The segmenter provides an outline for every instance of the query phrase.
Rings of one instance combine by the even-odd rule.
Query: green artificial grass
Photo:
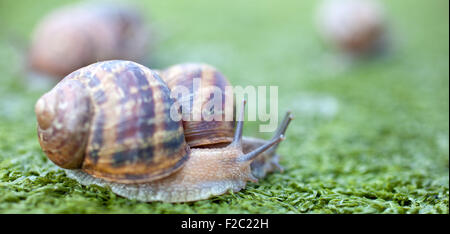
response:
[[[0,213],[445,213],[449,213],[449,8],[447,0],[424,1],[410,0],[384,1],[389,22],[392,44],[389,53],[379,58],[349,64],[321,41],[317,34],[314,23],[314,11],[318,1],[240,1],[236,0],[212,1],[152,1],[140,4],[156,33],[152,58],[146,65],[152,68],[162,68],[172,64],[191,61],[205,62],[216,66],[229,78],[233,85],[279,85],[279,118],[290,108],[296,117],[288,130],[287,138],[279,148],[285,172],[272,174],[257,184],[251,183],[242,191],[198,202],[169,204],[159,202],[145,203],[126,199],[115,195],[107,188],[80,185],[51,163],[42,152],[37,139],[34,103],[50,86],[38,87],[23,70],[24,59],[22,51],[27,45],[33,26],[46,12],[68,1],[22,1],[2,0],[0,4],[0,114]],[[258,133],[258,122],[247,122],[243,134],[269,139],[271,133]]]

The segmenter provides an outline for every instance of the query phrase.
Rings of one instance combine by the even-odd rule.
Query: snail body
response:
[[[98,61],[116,59],[123,59],[137,61],[141,61],[146,53],[146,50],[149,45],[149,32],[145,25],[138,11],[130,7],[120,5],[80,4],[78,5],[71,5],[57,9],[42,19],[37,25],[34,31],[28,55],[29,65],[34,72],[60,80],[65,76],[75,70]]]
[[[72,178],[82,178],[82,184],[88,185],[95,184],[103,186],[107,185],[116,193],[122,196],[133,199],[145,201],[183,202],[200,200],[223,194],[230,190],[237,192],[246,186],[247,181],[257,182],[257,179],[253,177],[250,167],[251,160],[242,162],[239,161],[237,156],[245,155],[240,148],[231,146],[226,148],[206,149],[191,149],[191,154],[189,159],[181,170],[172,175],[153,182],[132,184],[125,185],[118,183],[112,183],[100,180],[88,174],[77,171],[70,171],[69,174]]]
[[[170,116],[170,108],[174,101],[170,96],[170,91],[165,82],[153,71],[135,62],[117,60],[96,63],[71,73],[50,91],[42,96],[36,103],[35,110],[38,122],[38,139],[46,156],[57,165],[66,169],[68,175],[83,184],[97,184],[111,187],[112,191],[122,196],[147,202],[152,201],[179,202],[199,200],[222,194],[230,190],[237,191],[245,187],[247,181],[257,181],[252,173],[250,164],[261,154],[284,139],[283,134],[276,137],[250,152],[244,153],[242,145],[243,109],[236,127],[232,142],[228,146],[215,148],[190,148],[185,140],[182,122],[173,120]]]

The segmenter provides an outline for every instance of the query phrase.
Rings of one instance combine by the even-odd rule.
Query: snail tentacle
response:
[[[236,127],[234,137],[232,142],[229,146],[231,147],[242,148],[242,144],[243,128],[244,117],[245,111],[245,107],[246,101],[245,98],[242,102],[240,114],[239,118],[236,124]]]
[[[279,156],[276,152],[279,145],[279,141],[271,147],[253,160],[251,164],[252,173],[258,178],[264,178],[267,174],[276,170],[282,172],[285,170],[279,163],[280,154]],[[267,143],[267,141],[258,138],[248,137],[243,137],[243,149],[244,153],[248,153]],[[284,135],[293,117],[290,111],[287,111],[283,120],[276,130],[272,140],[279,139],[280,135]]]
[[[273,146],[277,144],[285,139],[284,135],[280,135],[279,137],[271,140],[263,145],[252,151],[237,158],[237,161],[242,162],[246,162],[254,160],[255,158]]]

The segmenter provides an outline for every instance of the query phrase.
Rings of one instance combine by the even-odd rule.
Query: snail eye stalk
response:
[[[284,118],[282,122],[277,129],[275,134],[274,135],[272,139],[276,139],[277,138],[281,135],[285,135],[285,133],[291,121],[294,118],[292,114],[291,115],[291,111],[287,111]],[[276,150],[277,146],[278,148],[279,143],[278,143],[273,146],[273,150]]]
[[[231,142],[230,146],[238,148],[241,148],[242,146],[243,125],[244,121],[245,109],[246,100],[244,98],[242,102],[240,114],[237,122],[233,141]]]
[[[253,160],[262,153],[285,139],[284,135],[280,135],[276,138],[274,138],[270,140],[270,141],[254,150],[246,154],[239,156],[237,159],[238,162],[250,162]]]

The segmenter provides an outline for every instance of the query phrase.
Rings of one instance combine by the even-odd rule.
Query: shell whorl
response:
[[[60,82],[48,95],[48,99],[57,102],[61,101],[53,95],[61,92],[66,83],[77,83],[88,96],[89,104],[79,105],[75,109],[89,106],[89,120],[79,121],[89,126],[84,138],[83,157],[81,169],[92,176],[119,183],[137,183],[148,182],[165,177],[182,167],[189,156],[189,148],[186,144],[181,121],[173,121],[170,115],[170,108],[174,101],[170,96],[170,91],[167,86],[156,73],[145,67],[134,62],[118,60],[112,60],[93,64],[73,72]],[[54,111],[50,108],[42,108],[42,101],[38,100],[36,106],[39,124],[48,125],[48,121],[41,121],[48,112],[59,118],[61,111]],[[70,107],[79,101],[65,96]],[[59,124],[53,120],[50,129]],[[58,137],[49,134],[49,138]],[[63,130],[68,126],[62,124]],[[73,154],[64,156],[70,158]],[[77,112],[82,110],[72,110]]]
[[[182,115],[194,116],[193,112],[197,111],[194,106],[197,104],[201,107],[201,111],[208,110],[212,116],[220,116],[220,120],[207,120],[202,117],[200,121],[191,119],[189,120],[183,120],[184,131],[186,140],[190,147],[212,147],[226,145],[230,143],[233,139],[235,121],[226,121],[225,118],[226,106],[225,108],[227,97],[225,91],[225,86],[230,86],[229,82],[225,76],[215,68],[207,64],[189,63],[174,65],[160,72],[161,76],[172,91],[179,86],[183,86],[189,90],[189,97],[183,97],[183,100],[178,99],[178,101],[185,104],[191,108],[187,112]],[[219,113],[209,110],[208,107],[214,97],[214,90],[212,87],[220,89],[221,100]],[[200,88],[194,89],[194,78],[200,78],[201,84]],[[230,101],[233,104],[232,111],[235,111],[234,101]],[[201,93],[200,97],[195,96]]]
[[[92,109],[91,103],[88,95],[82,83],[76,80],[64,80],[49,92],[43,95],[37,102],[35,106],[35,111],[38,122],[38,135],[40,144],[47,157],[60,167],[72,169],[76,168],[80,168],[84,157],[84,150],[87,140]]]

